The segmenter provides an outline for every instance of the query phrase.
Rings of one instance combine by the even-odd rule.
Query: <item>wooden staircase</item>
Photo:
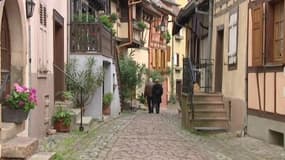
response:
[[[190,127],[198,131],[227,131],[228,129],[229,123],[229,119],[227,115],[227,112],[224,106],[223,97],[223,95],[219,93],[195,93],[193,98],[194,114],[193,112],[194,118],[192,116],[192,111],[189,102],[189,108],[190,108],[188,112],[189,115]]]

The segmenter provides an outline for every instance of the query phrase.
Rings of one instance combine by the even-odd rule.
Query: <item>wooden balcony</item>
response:
[[[96,54],[105,56],[109,57],[113,57],[113,56],[115,52],[115,47],[114,45],[111,31],[109,30],[100,23],[72,23],[70,26],[70,46],[71,54]]]
[[[132,25],[132,34],[131,32],[132,38],[131,36],[132,40],[132,44],[128,47],[134,48],[138,48],[142,46],[143,44],[143,30],[138,27],[135,21],[134,21]],[[119,41],[121,41],[121,43],[125,43],[129,41],[128,34],[128,23],[126,22],[122,23],[121,22],[121,27],[119,31],[117,32],[119,33],[118,36]]]

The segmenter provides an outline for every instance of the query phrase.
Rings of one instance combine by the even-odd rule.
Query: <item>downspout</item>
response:
[[[245,74],[246,72],[245,79],[245,97],[246,105],[246,109],[245,113],[246,112],[244,125],[243,128],[244,134],[247,134],[248,117],[248,49],[249,43],[248,45],[249,41],[249,10],[250,8],[248,4],[247,20],[247,40],[246,44],[247,42],[246,49],[246,63]],[[251,3],[251,0],[248,2]]]
[[[116,47],[117,49],[117,53],[120,54],[120,50],[121,48],[129,45],[133,43],[133,19],[132,21],[133,15],[132,10],[132,6],[142,2],[141,0],[140,1],[134,2],[133,3],[129,1],[128,2],[129,15],[128,18],[129,18],[128,25],[129,30],[128,31],[128,42],[122,44]]]
[[[209,37],[208,42],[209,48],[208,53],[208,57],[209,55],[208,59],[211,59],[212,45],[212,40],[213,24],[213,1],[211,0],[209,2],[209,23],[208,27],[209,25],[208,29],[209,27],[208,34]],[[211,81],[210,79],[208,83],[212,83],[212,79]],[[213,76],[207,75],[211,77]],[[213,91],[213,88],[212,89]]]

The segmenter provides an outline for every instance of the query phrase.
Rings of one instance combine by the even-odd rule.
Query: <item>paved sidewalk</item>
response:
[[[80,135],[76,139],[71,142],[65,139],[70,139],[70,134],[60,134],[48,138],[53,139],[55,144],[48,149],[48,151],[57,151],[67,160],[285,160],[285,152],[283,148],[273,145],[267,144],[262,141],[247,137],[239,138],[230,133],[214,134],[195,134],[187,130],[181,129],[179,116],[177,114],[177,110],[174,105],[167,110],[162,110],[162,114],[148,114],[147,111],[140,111],[133,113],[122,114],[122,116],[109,122],[96,125],[88,134]],[[42,141],[42,146],[47,145],[48,141]]]

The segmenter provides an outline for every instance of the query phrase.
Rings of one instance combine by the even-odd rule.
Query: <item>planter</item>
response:
[[[103,106],[103,114],[106,115],[110,115],[111,109],[110,111],[110,106]]]
[[[54,130],[55,128],[57,132],[69,132],[70,130],[70,125],[65,125],[63,120],[58,120],[60,121],[55,121],[54,124]]]
[[[2,106],[2,122],[8,122],[17,123],[21,123],[27,119],[29,112],[24,112],[24,110],[20,109],[14,109],[10,107]]]

